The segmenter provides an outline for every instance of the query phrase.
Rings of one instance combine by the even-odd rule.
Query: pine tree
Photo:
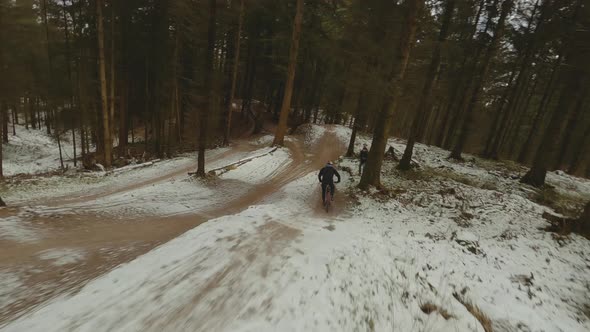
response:
[[[558,152],[558,142],[556,138],[563,135],[564,125],[573,112],[578,98],[584,94],[590,83],[590,70],[587,60],[590,55],[590,6],[583,5],[582,1],[578,1],[575,7],[571,27],[572,33],[566,37],[567,49],[564,65],[561,69],[560,79],[562,86],[557,104],[553,110],[551,118],[540,145],[536,152],[532,167],[522,178],[520,182],[539,187],[544,185],[547,171]]]
[[[387,80],[388,84],[384,100],[379,115],[379,121],[376,125],[373,133],[373,137],[367,163],[359,184],[359,188],[365,189],[371,186],[377,187],[381,186],[380,176],[383,158],[389,134],[390,127],[393,115],[399,96],[401,85],[403,81],[410,56],[410,52],[414,42],[417,26],[418,16],[424,4],[423,0],[408,0],[407,5],[406,20],[398,46],[397,53],[392,69]]]
[[[434,49],[430,65],[428,70],[427,77],[422,90],[422,95],[416,112],[413,120],[405,150],[402,158],[399,164],[399,169],[406,170],[410,169],[410,164],[412,157],[414,144],[423,131],[431,109],[431,101],[434,85],[439,74],[441,59],[441,50],[446,41],[448,34],[453,13],[455,6],[455,0],[447,0],[443,15],[442,22],[438,39]]]
[[[296,12],[293,24],[293,31],[291,41],[291,46],[289,54],[289,60],[286,80],[279,120],[279,122],[275,134],[273,145],[283,145],[287,129],[287,123],[291,106],[291,99],[293,92],[293,87],[295,76],[295,72],[297,64],[297,58],[299,47],[299,43],[303,18],[303,14],[304,0],[296,0]]]

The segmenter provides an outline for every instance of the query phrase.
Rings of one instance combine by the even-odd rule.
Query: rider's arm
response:
[[[321,182],[322,180],[324,169],[322,168],[319,173],[318,176],[319,181]]]
[[[335,171],[335,174],[338,180],[339,183],[341,179],[340,175],[337,170],[333,170]]]

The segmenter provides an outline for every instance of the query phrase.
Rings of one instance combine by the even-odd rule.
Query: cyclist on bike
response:
[[[329,185],[331,194],[332,201],[334,199],[335,189],[334,180],[333,182],[333,177],[336,176],[338,180],[336,183],[339,183],[341,178],[340,175],[333,165],[332,161],[328,161],[328,163],[319,171],[318,178],[321,184],[322,190],[322,201],[325,205],[325,199],[326,189]]]

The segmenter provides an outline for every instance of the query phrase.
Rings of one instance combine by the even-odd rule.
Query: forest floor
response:
[[[520,184],[516,179],[525,171],[521,166],[469,157],[465,163],[447,161],[447,151],[418,144],[415,158],[420,167],[408,172],[398,172],[392,159],[385,162],[382,179],[387,190],[362,192],[356,189],[358,161],[342,158],[339,164],[343,178],[336,192],[335,210],[327,214],[321,209],[317,171],[328,160],[334,160],[344,153],[351,130],[340,126],[303,126],[301,134],[288,137],[286,147],[270,153],[271,135],[237,141],[232,147],[208,151],[207,167],[212,169],[252,157],[258,157],[203,181],[188,176],[197,160],[191,155],[115,172],[19,178],[8,181],[0,190],[0,194],[11,208],[0,209],[0,331],[166,331],[483,331],[489,325],[496,331],[586,331],[590,329],[590,241],[577,235],[562,236],[544,231],[543,212],[573,214],[590,196],[590,181],[571,177],[560,172],[548,175],[551,188],[540,191]],[[401,152],[405,143],[393,138],[389,143]],[[356,150],[369,139],[360,136]]]

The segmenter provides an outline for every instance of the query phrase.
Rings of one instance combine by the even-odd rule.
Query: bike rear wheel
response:
[[[329,189],[327,191],[326,189],[325,200],[324,204],[326,212],[329,212],[330,207],[331,203],[331,193]]]

